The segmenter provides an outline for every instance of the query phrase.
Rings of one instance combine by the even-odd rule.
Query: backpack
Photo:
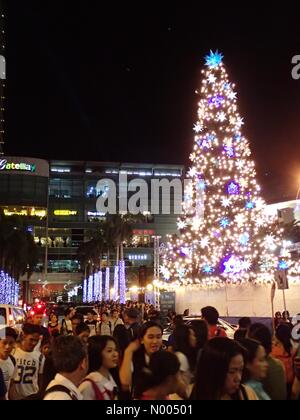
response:
[[[102,392],[97,385],[92,379],[88,378],[87,378],[81,383],[86,382],[90,382],[92,386],[95,396],[95,400],[101,400],[101,401],[105,400],[104,395],[105,394],[107,394],[110,400],[114,400],[115,396],[114,392],[112,391],[110,391],[105,388],[104,388],[105,390],[103,394]]]
[[[9,357],[15,368],[16,364],[16,359],[11,355],[9,355]]]
[[[71,399],[72,400],[78,400],[76,396],[71,390],[66,387],[62,385],[55,385],[53,386],[45,391],[45,392],[42,399],[44,399],[44,397],[53,392],[61,392],[67,394]]]

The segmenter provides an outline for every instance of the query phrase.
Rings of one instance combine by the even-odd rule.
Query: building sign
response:
[[[167,314],[169,310],[174,311],[175,311],[176,297],[176,293],[174,292],[161,292],[160,295],[160,312],[164,315],[166,315]]]
[[[278,290],[285,290],[289,289],[289,285],[287,276],[286,272],[282,270],[279,270],[275,272],[275,280],[277,284]]]
[[[105,216],[105,213],[103,212],[92,211],[88,211],[87,214],[88,216],[93,217],[101,217]]]
[[[45,209],[25,208],[4,208],[3,211],[5,216],[24,216],[29,217],[29,216],[33,217],[37,217],[42,218],[46,217],[46,213],[47,214]]]
[[[133,235],[154,235],[155,233],[155,231],[153,230],[138,230],[134,229],[133,231]]]
[[[22,162],[17,163],[13,162],[10,162],[6,159],[0,159],[0,171],[19,171],[32,172],[32,173],[36,171],[36,165],[34,164],[30,164]]]
[[[74,210],[54,210],[54,215],[57,216],[74,216],[78,214],[78,211]]]

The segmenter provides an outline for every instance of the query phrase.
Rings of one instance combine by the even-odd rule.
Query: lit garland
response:
[[[84,279],[83,284],[83,303],[87,303],[87,290],[88,280],[86,279]]]
[[[87,302],[90,303],[94,301],[93,291],[94,289],[93,275],[90,275],[88,279],[88,285],[87,298]]]
[[[289,253],[280,256],[283,229],[279,227],[274,217],[267,216],[265,202],[260,196],[260,188],[256,181],[255,163],[250,159],[251,152],[247,140],[240,131],[244,123],[237,110],[237,97],[234,84],[229,82],[228,76],[222,61],[223,57],[220,53],[211,53],[205,57],[207,69],[202,71],[203,77],[201,89],[201,98],[198,104],[198,120],[194,125],[195,134],[193,151],[190,157],[192,164],[188,172],[189,182],[184,194],[183,213],[177,224],[180,235],[169,237],[162,258],[161,272],[165,280],[173,286],[195,284],[205,287],[220,285],[225,283],[241,284],[247,281],[268,282],[274,278],[274,272],[279,269],[284,270],[292,266]]]
[[[114,268],[114,292],[113,299],[115,302],[118,298],[119,281],[119,267],[117,264]]]
[[[94,276],[94,295],[95,301],[101,301],[102,299],[102,275],[101,270],[100,272],[96,272]]]
[[[119,270],[120,288],[120,302],[121,304],[125,304],[126,300],[126,284],[125,265],[125,261],[123,260],[122,259],[119,263]]]
[[[5,304],[18,305],[19,293],[19,284],[11,277],[6,273],[4,271],[0,271],[0,302],[1,304]]]
[[[108,301],[110,296],[110,268],[108,267],[106,268],[105,285],[105,300]]]

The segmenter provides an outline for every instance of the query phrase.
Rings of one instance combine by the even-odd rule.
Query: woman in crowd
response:
[[[195,372],[197,356],[197,340],[193,329],[188,327],[187,325],[180,325],[175,328],[174,333],[174,340],[173,351],[177,357],[179,361],[180,365],[180,370],[182,378],[185,384],[187,395],[191,394],[189,388],[193,380]]]
[[[130,342],[129,336],[128,332],[126,328],[123,324],[120,324],[115,327],[113,332],[113,336],[116,341],[118,345],[119,353],[119,358],[120,364],[122,363],[124,355],[124,353]]]
[[[152,321],[150,321],[143,324],[139,332],[139,338],[129,344],[124,353],[123,361],[120,370],[120,379],[123,391],[128,393],[129,400],[131,395],[135,396],[135,389],[137,374],[149,365],[151,355],[161,350],[162,346],[162,340],[163,328],[158,324]]]
[[[288,400],[291,395],[291,391],[295,376],[294,373],[293,359],[296,352],[293,348],[292,342],[291,329],[289,325],[285,324],[280,324],[277,328],[275,334],[275,338],[272,349],[272,356],[279,360],[283,363],[285,369],[287,389],[287,394]]]
[[[79,387],[79,388],[84,400],[114,400],[116,396],[117,385],[112,376],[110,371],[118,366],[119,358],[116,341],[110,336],[103,336],[93,336],[89,338],[88,343],[89,372],[88,374]]]
[[[192,320],[191,323],[191,327],[195,333],[196,339],[197,345],[196,343],[197,355],[197,363],[200,358],[203,349],[208,340],[208,326],[206,321],[202,320]]]
[[[178,359],[173,353],[163,351],[161,352],[157,352],[151,356],[150,362],[148,367],[143,369],[137,376],[136,395],[136,399],[143,400],[169,400],[169,395],[177,392],[180,381],[180,364]]]
[[[242,377],[244,369],[244,356],[245,350],[237,343],[225,337],[217,337],[212,339],[205,345],[198,364],[194,387],[191,397],[192,400],[257,400],[257,396],[252,389],[242,384]]]
[[[57,315],[53,312],[51,312],[49,316],[48,329],[49,333],[51,337],[55,337],[59,335],[61,327],[58,321],[58,319]]]
[[[260,401],[261,400],[270,400],[270,398],[263,388],[262,382],[261,381],[267,377],[268,364],[266,358],[266,352],[264,348],[258,341],[250,339],[244,339],[240,340],[240,344],[247,350],[246,357],[246,365],[244,373],[243,382],[254,390]]]
[[[287,396],[286,384],[285,375],[285,371],[282,362],[276,359],[271,355],[272,349],[272,336],[270,330],[264,325],[259,323],[255,323],[249,328],[248,337],[256,340],[260,342],[265,349],[267,356],[268,370],[266,378],[262,381],[264,390],[270,396],[271,400],[286,400]]]

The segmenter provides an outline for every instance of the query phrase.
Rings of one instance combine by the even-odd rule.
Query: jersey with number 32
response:
[[[14,354],[16,361],[16,375],[14,379],[16,394],[17,392],[16,399],[22,399],[27,397],[38,392],[39,391],[38,380],[39,374],[42,374],[42,361],[43,357],[40,352],[35,351],[31,352],[26,352],[19,348],[17,348]]]

